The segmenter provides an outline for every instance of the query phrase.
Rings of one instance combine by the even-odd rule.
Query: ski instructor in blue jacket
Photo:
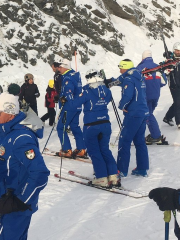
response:
[[[43,134],[43,128],[36,128],[34,125],[34,132],[29,128],[31,125],[27,123],[29,127],[25,127],[26,117],[25,113],[19,111],[19,104],[18,97],[8,93],[2,93],[0,96],[0,224],[0,240],[27,240],[27,234],[31,219],[33,213],[37,211],[38,207],[38,199],[40,191],[46,186],[48,179],[49,171],[46,166],[39,150],[39,146],[37,138],[38,137],[42,138]]]
[[[79,125],[79,117],[82,110],[82,106],[79,106],[75,108],[73,107],[67,102],[63,107],[63,108],[60,114],[58,122],[57,127],[58,136],[60,140],[62,148],[58,154],[60,156],[70,158],[73,156],[76,157],[82,157],[82,158],[86,156],[85,143],[84,145],[83,135],[81,129]],[[61,87],[60,96],[58,97],[66,96],[69,92],[72,93],[76,98],[82,91],[82,84],[80,74],[79,72],[75,72],[71,67],[70,61],[66,59],[60,59],[59,64],[58,70],[61,74],[62,83]],[[74,136],[76,144],[76,148],[72,153],[72,149],[70,141],[68,135],[66,131],[64,131],[64,126],[66,130],[69,125]],[[61,103],[60,101],[59,106],[61,109]],[[66,118],[64,117],[65,112],[66,114]]]
[[[125,177],[128,175],[128,171],[130,159],[130,150],[132,141],[133,141],[136,149],[136,161],[137,167],[132,171],[132,175],[147,176],[147,171],[149,168],[149,161],[147,147],[145,141],[145,137],[146,121],[149,114],[146,99],[146,87],[143,76],[139,70],[135,68],[133,63],[130,59],[125,59],[120,62],[119,66],[121,75],[119,77],[120,85],[122,88],[122,97],[119,103],[119,109],[123,110],[124,116],[123,125],[119,140],[118,149],[117,165],[120,172],[120,177]]]
[[[147,104],[149,111],[149,116],[147,121],[147,125],[149,129],[150,134],[146,137],[146,143],[148,144],[157,143],[161,144],[163,139],[158,123],[153,113],[158,104],[158,102],[160,95],[160,91],[161,87],[165,86],[167,81],[167,79],[164,73],[157,72],[153,72],[153,73],[144,75],[145,79],[146,87],[146,96]],[[145,68],[150,69],[158,66],[153,60],[152,56],[152,52],[149,50],[145,50],[142,55],[142,60],[136,68],[140,71],[147,69]]]

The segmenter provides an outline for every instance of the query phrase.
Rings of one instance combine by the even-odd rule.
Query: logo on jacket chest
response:
[[[0,149],[0,156],[3,156],[5,153],[5,149],[1,144]]]

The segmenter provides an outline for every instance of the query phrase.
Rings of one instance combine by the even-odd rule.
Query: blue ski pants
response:
[[[149,168],[149,160],[147,147],[145,141],[146,117],[132,117],[128,115],[126,115],[123,121],[123,125],[119,140],[118,149],[117,166],[119,171],[124,173],[128,173],[129,164],[130,160],[130,150],[132,141],[133,141],[136,149],[136,158],[137,168],[140,170],[148,170]]]
[[[111,127],[110,123],[105,123],[101,124],[92,126],[84,126],[83,132],[84,136],[85,144],[87,148],[87,151],[92,161],[95,173],[96,178],[106,177],[110,175],[117,174],[117,166],[114,158],[109,148],[109,143],[111,132]]]
[[[149,111],[149,116],[147,120],[147,125],[150,132],[152,138],[156,139],[160,137],[161,135],[161,134],[158,123],[154,115],[153,114],[154,111],[158,103],[158,99],[152,99],[154,100],[149,100],[148,99],[147,104]]]
[[[31,214],[30,216],[22,215],[17,215],[17,213],[11,213],[3,216],[2,217],[0,221],[1,221],[0,230],[0,240],[27,240],[28,229],[30,224],[31,218]]]
[[[67,127],[70,126],[70,128],[74,136],[76,143],[76,148],[79,150],[87,148],[85,146],[85,145],[83,137],[83,134],[79,125],[79,116],[81,112],[79,111],[74,112],[68,111],[67,110],[66,119],[64,119],[64,112],[66,111],[62,111],[60,115],[57,127],[58,136],[60,140],[62,148],[63,151],[67,150],[72,149],[70,141],[68,135],[66,131]]]

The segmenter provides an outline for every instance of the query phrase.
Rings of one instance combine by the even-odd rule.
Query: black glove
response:
[[[65,104],[67,101],[66,97],[62,96],[60,99],[60,102],[63,104]]]
[[[157,204],[158,205],[160,210],[163,211],[169,210],[173,210],[177,209],[180,210],[179,197],[180,190],[178,190],[174,189],[165,187],[163,188],[156,188],[150,191],[149,194],[149,198],[154,200]]]
[[[22,212],[28,210],[28,209],[32,211],[31,206],[26,204],[18,198],[13,194],[13,190],[9,189],[8,189],[7,193],[1,196],[0,201],[0,213],[1,215],[8,214],[8,213],[21,211]]]
[[[166,52],[163,53],[163,57],[168,58],[173,58],[173,53],[170,51],[168,51],[168,57]]]
[[[35,95],[37,98],[41,95],[39,93],[35,93]]]
[[[59,97],[60,96],[56,95],[54,97],[54,102],[57,103],[58,103],[59,99]]]
[[[112,79],[104,79],[104,84],[105,84],[108,89],[109,87],[109,83],[113,82],[112,81]]]

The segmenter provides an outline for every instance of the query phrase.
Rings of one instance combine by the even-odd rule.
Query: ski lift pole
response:
[[[164,214],[165,228],[165,240],[169,240],[169,223],[171,219],[171,211],[169,210],[167,211],[165,211]]]
[[[75,49],[74,53],[75,57],[75,69],[77,73],[77,48],[75,44]]]

